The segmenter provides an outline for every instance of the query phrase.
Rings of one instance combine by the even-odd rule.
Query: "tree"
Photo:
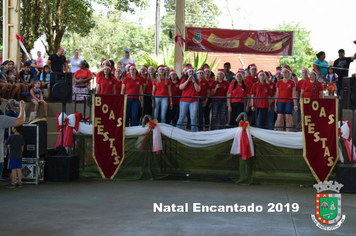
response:
[[[280,59],[280,65],[284,66],[288,64],[292,69],[295,74],[300,78],[302,77],[301,73],[301,69],[304,67],[311,69],[313,68],[313,62],[315,59],[316,52],[310,44],[310,31],[306,30],[305,28],[301,27],[299,23],[296,24],[292,22],[293,23],[285,23],[278,26],[275,30],[284,31],[294,31],[294,40],[293,53],[293,57],[289,56],[282,56]]]
[[[185,0],[185,25],[188,26],[193,27],[216,28],[218,23],[217,18],[221,13],[218,6],[214,2],[213,0]],[[163,34],[168,36],[170,30],[174,35],[175,27],[175,13],[176,9],[175,4],[175,0],[165,0],[164,5],[166,9],[167,14],[162,17],[161,26]],[[176,32],[181,35],[183,32]],[[185,29],[180,29],[182,31]]]
[[[153,53],[154,43],[153,44],[154,34],[154,29],[152,25],[146,29],[141,25],[142,19],[134,22],[131,22],[123,20],[120,13],[116,10],[96,15],[93,18],[96,23],[89,33],[90,37],[82,36],[78,34],[65,33],[62,44],[67,50],[68,54],[73,54],[74,49],[78,48],[82,55],[87,61],[91,67],[98,66],[100,65],[102,59],[112,59],[117,63],[120,58],[124,56],[124,50],[128,47],[131,51],[131,55],[136,61],[138,65],[140,63],[139,59],[144,52],[149,53]]]

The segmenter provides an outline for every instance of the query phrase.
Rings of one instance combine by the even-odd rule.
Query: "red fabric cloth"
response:
[[[198,92],[196,91],[194,87],[193,82],[189,82],[186,87],[182,90],[182,98],[179,100],[182,102],[194,102],[198,101],[198,98],[184,98],[184,96],[191,97],[196,97],[198,96]],[[181,82],[181,84],[185,83],[186,81],[186,79],[184,77]],[[200,83],[197,79],[196,82],[199,86],[200,84]]]
[[[252,88],[254,83],[250,80],[246,79],[245,78],[244,83],[250,87],[251,90]]]
[[[158,82],[158,79],[155,79],[153,82],[153,86],[156,86],[155,95],[153,96],[160,97],[164,97],[168,96],[168,86],[172,85],[171,84],[171,82],[168,78],[167,80],[163,79],[162,78],[160,82]]]
[[[279,90],[279,96],[277,101],[280,102],[291,102],[294,100],[286,99],[281,99],[284,98],[292,98],[293,96],[293,92],[292,94],[293,89],[295,86],[295,82],[292,80],[288,80],[286,84],[283,80],[283,79],[278,81],[276,86]]]
[[[113,85],[116,84],[116,79],[113,77],[112,77],[108,79],[104,78],[102,78],[99,80],[100,88],[100,94],[113,94],[114,92],[114,90]]]
[[[240,148],[242,159],[242,160],[246,160],[252,157],[251,147],[250,144],[246,129],[245,131],[242,131],[242,135],[240,140],[240,144],[241,150]]]
[[[138,78],[137,77],[134,81],[129,74],[128,76],[125,76],[123,81],[122,84],[125,84],[125,94],[140,94],[140,88],[142,85],[142,80]],[[135,96],[129,95],[126,97],[131,98],[139,98],[139,96]]]
[[[231,94],[231,97],[243,97],[243,98],[233,98],[231,99],[231,103],[235,103],[239,102],[240,103],[244,103],[244,99],[243,99],[245,96],[246,98],[249,93],[250,95],[250,88],[249,86],[245,84],[246,89],[244,90],[241,84],[239,86],[237,82],[235,89],[233,89],[235,81],[233,81],[230,85],[228,90],[228,94]]]
[[[266,98],[271,96],[272,93],[268,84],[255,83],[252,88],[251,94],[253,94],[255,98],[256,97]],[[269,107],[269,103],[268,99],[259,99],[255,99],[254,106],[258,108],[267,108]],[[257,100],[257,104],[256,105],[256,100]]]
[[[247,75],[246,78],[246,80],[249,80],[253,83],[257,83],[258,79],[257,76],[254,76],[254,77],[250,75]]]
[[[229,88],[230,83],[224,80],[220,83],[220,87],[213,96],[216,97],[225,97],[227,96],[227,92]],[[216,88],[217,82],[218,81],[214,81],[212,84],[211,88],[214,89]],[[214,98],[214,100],[219,101],[217,100],[222,100],[222,98]]]
[[[198,94],[199,96],[206,97],[207,95],[207,91],[208,91],[210,86],[209,85],[208,81],[207,81],[204,79],[203,78],[200,82],[199,80],[201,89],[200,92]],[[200,98],[200,100],[204,100],[207,98]]]
[[[319,98],[319,92],[324,90],[323,85],[322,86],[321,82],[317,81],[317,83],[314,90],[314,87],[315,83],[314,83],[309,80],[307,81],[305,81],[302,86],[302,90],[304,90],[304,98]]]
[[[302,87],[302,86],[304,82],[310,80],[308,79],[301,79],[303,80],[299,80],[297,84],[296,89],[299,93],[300,95]]]
[[[96,75],[96,83],[98,84],[100,80],[103,76],[103,70],[99,71]]]
[[[181,96],[182,94],[182,90],[179,89],[180,82],[178,80],[178,82],[174,84],[173,82],[171,89],[172,93],[172,96]],[[174,97],[172,98],[172,102],[174,105],[178,105],[179,103],[180,98],[178,97]]]

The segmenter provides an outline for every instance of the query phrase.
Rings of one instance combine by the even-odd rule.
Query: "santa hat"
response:
[[[257,70],[257,66],[254,64],[250,64],[250,71],[252,68],[256,68]]]
[[[133,68],[137,70],[137,69],[136,65],[131,63],[129,67],[129,70]]]
[[[166,68],[170,69],[169,66],[165,65],[165,69],[168,69]]]
[[[207,64],[204,68],[204,71],[211,71],[209,66]]]
[[[104,66],[107,62],[111,62],[109,60],[105,59],[103,59],[102,62],[102,66]]]
[[[159,71],[161,69],[165,69],[165,66],[164,65],[160,65],[157,67],[157,71]]]
[[[279,69],[277,69],[276,72],[276,74],[279,73],[283,72]]]
[[[319,74],[318,71],[317,72],[314,68],[313,70],[312,68],[311,73],[313,73],[317,76]]]
[[[187,67],[186,72],[193,71],[194,73],[194,68],[192,67]]]
[[[129,71],[129,69],[132,64],[133,63],[129,63],[125,65],[125,70],[128,71]]]
[[[303,68],[302,68],[301,72],[306,71],[309,73],[309,69],[305,67]]]
[[[177,76],[177,72],[174,70],[170,70],[169,75],[170,77],[172,74],[176,74]]]
[[[242,75],[240,76],[244,77],[244,72],[239,69],[237,73],[235,75],[236,79],[238,75]]]
[[[283,71],[287,70],[291,75],[292,73],[292,72],[289,66],[285,65],[282,70]]]
[[[144,69],[148,70],[148,67],[145,65],[141,66],[140,70],[141,69],[146,68]]]
[[[118,70],[122,71],[122,68],[121,67],[117,67],[116,70]]]
[[[224,70],[225,69],[218,69],[218,70],[217,74],[221,73],[225,75]]]
[[[198,68],[197,73],[204,73],[203,69],[199,69]]]
[[[260,70],[257,75],[258,75],[258,77],[261,75],[265,75],[264,71],[262,70]]]
[[[153,68],[155,71],[154,65],[153,67],[152,65],[148,67],[148,69]]]
[[[265,71],[270,75],[268,76],[272,77],[272,73],[269,71]]]
[[[111,72],[111,67],[107,65],[106,66],[105,65],[103,69],[109,69]]]

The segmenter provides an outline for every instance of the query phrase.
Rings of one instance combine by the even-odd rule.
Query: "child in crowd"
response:
[[[326,76],[327,81],[327,85],[328,95],[333,97],[336,90],[336,84],[338,80],[338,76],[334,71],[333,67],[329,66],[328,69],[328,74]]]
[[[11,88],[13,87],[11,85],[7,83],[6,74],[6,70],[7,70],[5,66],[1,66],[0,78],[1,100],[6,101],[5,96],[4,98],[6,91],[7,91]],[[8,94],[9,96],[10,94],[11,90]]]
[[[43,96],[42,91],[40,88],[41,83],[39,82],[41,81],[37,80],[33,83],[33,87],[30,91],[30,95],[31,101],[32,102],[35,104],[35,108],[34,111],[36,112],[36,116],[37,118],[37,113],[39,104],[43,104],[44,107],[45,117],[47,117],[47,103],[43,100]]]
[[[41,51],[38,51],[37,53],[37,57],[36,61],[35,61],[37,65],[42,66],[44,66],[43,58],[41,56]]]
[[[29,92],[30,87],[31,89],[31,84],[33,83],[34,79],[34,73],[30,70],[31,64],[30,62],[25,62],[24,64],[24,68],[21,72],[20,70],[19,76],[21,89],[22,92]]]
[[[18,127],[13,127],[12,130],[15,134],[10,135],[4,145],[6,146],[10,145],[9,162],[9,168],[11,171],[11,176],[12,182],[5,187],[10,188],[17,188],[15,187],[21,188],[22,186],[22,154],[25,144],[24,138],[23,137],[20,133],[22,128],[22,126],[16,126]],[[16,172],[18,179],[18,183],[15,184],[16,180]]]

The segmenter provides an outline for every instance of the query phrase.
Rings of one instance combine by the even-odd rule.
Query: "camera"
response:
[[[14,101],[13,106],[16,107],[20,107],[20,102],[16,101]]]

